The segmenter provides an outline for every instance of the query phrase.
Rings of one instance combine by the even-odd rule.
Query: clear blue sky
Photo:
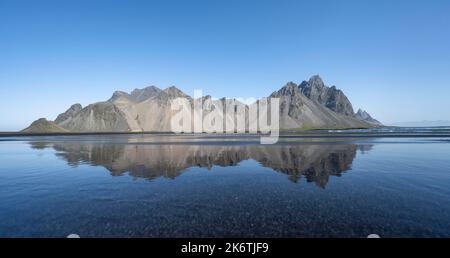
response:
[[[362,107],[384,123],[420,120],[450,120],[450,1],[360,1],[250,1],[211,0],[207,1],[80,1],[41,1],[0,0],[0,131],[21,129],[40,116],[51,119],[77,101],[83,105],[108,99],[115,90],[128,91],[150,85],[156,85],[163,88],[174,84],[190,95],[198,87],[208,94],[218,97],[265,97],[288,81],[299,82],[319,73],[326,83],[343,89],[356,108]]]

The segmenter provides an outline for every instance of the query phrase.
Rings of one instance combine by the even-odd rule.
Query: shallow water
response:
[[[154,135],[63,136],[0,138],[0,237],[64,237],[71,233],[76,233],[83,237],[329,237],[364,237],[372,233],[387,237],[450,237],[450,146],[448,138],[376,138],[326,138],[290,137],[281,139],[277,145],[260,145],[257,137],[210,137]]]

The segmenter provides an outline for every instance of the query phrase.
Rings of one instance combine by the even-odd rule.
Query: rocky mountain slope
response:
[[[352,105],[348,99],[342,91],[336,88],[336,86],[327,87],[322,80],[319,75],[315,75],[308,80],[310,81],[303,81],[299,86],[300,91],[307,97],[311,100],[315,101],[328,108],[338,113],[343,114],[347,116],[352,116],[354,113]]]
[[[192,107],[196,101],[201,101],[205,108],[204,117],[214,110],[215,105],[228,103],[231,101],[226,99],[214,100],[208,96],[195,100],[174,86],[164,89],[160,89],[155,86],[150,86],[142,89],[136,89],[129,93],[121,91],[116,91],[109,100],[88,105],[84,108],[79,104],[74,104],[66,111],[58,116],[54,122],[40,119],[34,122],[25,132],[45,131],[54,132],[63,130],[73,132],[167,132],[172,131],[170,120],[177,112],[170,109],[171,100],[181,97],[187,98]],[[270,97],[280,98],[280,129],[341,128],[366,128],[381,125],[378,121],[374,119],[365,111],[354,113],[352,105],[343,92],[334,86],[330,87],[326,86],[320,77],[316,75],[298,85],[292,82],[288,83],[278,91],[272,93]],[[230,117],[225,113],[222,121],[235,121],[236,117]],[[247,113],[249,106],[240,103],[238,104],[244,106],[243,110]],[[246,124],[248,130],[248,118]]]
[[[348,109],[339,109],[339,111],[334,111],[327,106],[329,102],[320,97],[320,94],[316,95],[317,89],[313,86],[310,91],[313,98],[311,99],[301,92],[304,88],[292,82],[290,82],[278,91],[271,94],[271,97],[275,97],[280,98],[280,127],[286,129],[299,129],[322,128],[359,128],[370,127],[366,122],[358,119],[351,113],[347,114],[352,108],[350,103],[337,104],[333,103],[334,106],[345,107]],[[341,99],[346,102],[348,101],[345,95]]]

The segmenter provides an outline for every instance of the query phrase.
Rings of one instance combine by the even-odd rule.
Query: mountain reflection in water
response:
[[[55,155],[63,159],[71,166],[77,166],[81,164],[88,164],[94,166],[102,166],[109,170],[112,176],[119,176],[127,173],[131,176],[150,180],[160,177],[175,178],[191,167],[204,167],[210,169],[214,166],[237,166],[241,161],[252,159],[264,166],[287,175],[292,182],[298,182],[303,175],[308,182],[313,182],[318,186],[324,188],[327,184],[330,176],[339,176],[350,169],[358,149],[363,154],[371,149],[372,145],[341,144],[329,143],[324,144],[270,145],[247,145],[177,144],[150,144],[120,143],[85,142],[68,141],[60,142],[33,141],[29,143],[33,149],[52,148],[57,151]]]

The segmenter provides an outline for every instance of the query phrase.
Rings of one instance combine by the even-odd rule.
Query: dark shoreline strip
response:
[[[359,138],[366,138],[370,137],[381,138],[414,138],[437,137],[445,138],[450,137],[450,132],[446,133],[438,133],[434,132],[426,133],[419,133],[413,132],[409,133],[405,132],[399,133],[400,132],[392,133],[368,132],[363,133],[353,132],[325,132],[321,133],[315,132],[303,132],[298,134],[294,133],[288,134],[280,134],[279,138],[352,138],[350,137]],[[79,136],[102,135],[149,135],[190,137],[219,138],[228,138],[251,137],[256,137],[265,136],[262,134],[179,134],[168,132],[94,132],[72,133],[0,133],[0,137],[22,137],[45,136]]]

